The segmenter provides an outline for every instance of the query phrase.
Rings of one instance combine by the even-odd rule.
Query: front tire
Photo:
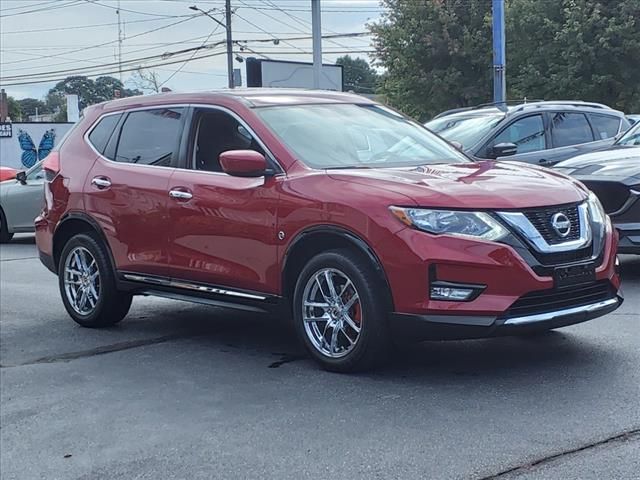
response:
[[[8,231],[8,227],[4,213],[0,207],[0,243],[5,244],[3,243],[8,243],[13,239],[14,234]]]
[[[94,328],[110,326],[120,322],[127,314],[131,305],[132,295],[117,290],[114,272],[109,261],[106,250],[102,243],[89,234],[84,233],[72,237],[65,246],[61,254],[58,271],[59,287],[65,308],[74,321],[85,327]]]
[[[389,340],[387,316],[390,309],[389,293],[368,259],[347,249],[327,251],[312,258],[299,275],[294,294],[293,305],[294,322],[299,336],[312,357],[326,370],[341,372],[365,371],[378,365],[386,359],[389,348]]]

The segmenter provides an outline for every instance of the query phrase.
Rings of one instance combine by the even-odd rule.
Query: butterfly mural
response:
[[[50,152],[53,149],[55,141],[55,129],[51,129],[44,132],[37,149],[29,133],[23,130],[19,130],[18,139],[19,144],[22,151],[21,162],[26,169],[31,167],[40,160],[44,159]]]

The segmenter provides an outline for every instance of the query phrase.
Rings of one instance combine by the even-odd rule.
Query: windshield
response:
[[[631,146],[640,146],[640,122],[637,122],[634,126],[629,129],[617,142],[618,145]]]
[[[379,105],[331,104],[264,107],[256,109],[257,114],[288,147],[307,165],[313,168],[397,167],[447,163],[461,163],[470,161],[466,156],[422,127],[391,110]]]
[[[491,114],[479,116],[477,115],[463,116],[447,116],[435,119],[425,124],[427,128],[448,140],[459,142],[466,149],[474,146],[487,134],[504,118],[504,114]]]

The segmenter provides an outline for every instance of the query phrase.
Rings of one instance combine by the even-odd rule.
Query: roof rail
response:
[[[592,102],[588,102],[576,100],[571,100],[569,101],[543,101],[535,102],[534,107],[539,108],[540,106],[551,105],[559,105],[581,107],[589,107],[594,108],[611,110],[611,107],[600,103]],[[521,106],[514,110],[515,112],[521,111],[530,105],[526,104]]]
[[[456,108],[452,109],[442,112],[434,117],[433,119],[441,118],[448,115],[465,111],[469,111],[489,107],[497,107],[499,110],[501,105],[509,105],[514,104],[516,105],[532,103],[544,102],[544,100],[538,99],[529,99],[525,98],[523,99],[515,99],[507,100],[503,102],[490,102],[478,104],[473,106]]]

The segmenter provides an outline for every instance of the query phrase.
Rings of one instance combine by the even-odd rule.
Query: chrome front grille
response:
[[[577,240],[580,236],[580,221],[578,207],[575,205],[566,207],[548,207],[523,211],[524,214],[549,245],[555,245],[570,241]],[[570,225],[569,233],[563,237],[553,228],[553,219],[555,215],[559,213],[565,215],[569,219]]]
[[[515,212],[497,212],[500,218],[508,224],[514,232],[520,236],[535,252],[546,255],[585,249],[591,245],[593,238],[589,216],[587,202],[579,204],[536,208]]]

